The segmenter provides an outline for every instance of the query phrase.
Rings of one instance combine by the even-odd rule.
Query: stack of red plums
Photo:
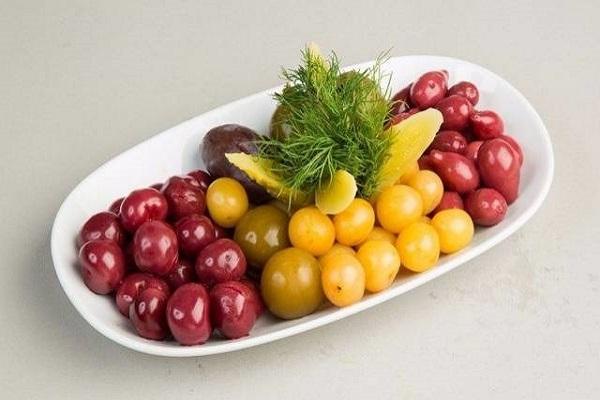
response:
[[[432,170],[439,175],[443,182],[445,191],[441,203],[433,213],[450,208],[461,208],[468,212],[476,224],[483,226],[492,226],[503,220],[506,214],[508,205],[514,202],[518,196],[521,167],[523,163],[523,154],[520,146],[514,138],[506,134],[502,118],[493,110],[480,110],[474,109],[479,100],[479,90],[473,83],[464,81],[448,87],[449,73],[444,70],[427,72],[395,95],[390,122],[396,124],[421,110],[432,107],[437,109],[443,114],[443,123],[433,142],[419,161],[419,168]]]
[[[182,345],[203,344],[215,330],[226,338],[233,339],[247,335],[262,312],[263,307],[259,292],[252,282],[245,278],[247,263],[241,248],[206,214],[205,193],[212,179],[205,171],[192,171],[188,175],[171,177],[164,183],[133,191],[126,197],[115,201],[106,211],[93,215],[81,228],[77,241],[81,273],[86,286],[97,294],[114,294],[118,310],[129,319],[138,334],[146,339],[161,340],[172,337]]]

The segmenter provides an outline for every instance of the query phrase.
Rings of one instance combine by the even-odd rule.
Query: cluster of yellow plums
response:
[[[312,256],[315,260],[311,268],[310,258],[306,263],[309,267],[297,273],[306,275],[306,280],[314,280],[314,275],[320,273],[321,289],[326,298],[335,305],[341,307],[350,305],[360,300],[366,291],[373,293],[384,290],[392,284],[401,266],[413,272],[426,271],[437,263],[440,253],[450,254],[460,250],[469,244],[473,237],[474,225],[469,215],[461,209],[447,209],[435,213],[431,219],[427,217],[439,204],[444,191],[442,181],[434,172],[427,170],[420,171],[415,163],[414,167],[401,178],[397,184],[386,189],[372,202],[356,197],[346,209],[334,216],[326,215],[314,206],[303,207],[292,214],[288,227],[289,239],[293,247],[277,254],[267,262],[263,274],[263,283],[270,283],[269,288],[263,291],[264,300],[273,313],[284,318],[293,318],[310,313],[319,307],[319,294],[313,293],[303,299],[293,296],[306,294],[286,284],[286,277],[270,270],[281,269],[282,258],[295,259]],[[282,302],[280,291],[285,291],[286,301]],[[277,279],[281,280],[281,285],[273,284]],[[299,302],[306,306],[298,309]]]
[[[250,265],[261,270],[261,292],[264,302],[273,314],[284,319],[297,318],[311,313],[320,307],[325,298],[338,307],[348,306],[360,300],[366,292],[375,293],[388,288],[393,282],[401,267],[413,272],[421,272],[435,266],[441,253],[451,254],[469,245],[474,233],[474,226],[470,216],[460,208],[436,210],[445,191],[441,179],[433,171],[421,170],[415,164],[396,184],[385,189],[374,199],[354,198],[346,208],[334,215],[327,215],[313,205],[298,209],[289,216],[284,207],[269,204],[250,209],[244,189],[235,179],[221,178],[213,182],[207,192],[207,207],[214,221],[223,227],[235,227],[234,239],[241,247]]]

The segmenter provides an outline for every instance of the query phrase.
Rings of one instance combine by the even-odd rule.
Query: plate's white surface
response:
[[[473,81],[481,91],[478,109],[492,108],[503,117],[506,131],[518,139],[523,148],[525,161],[521,174],[521,195],[509,209],[506,219],[495,227],[478,230],[471,245],[459,253],[441,258],[437,266],[421,274],[401,274],[392,287],[384,292],[366,296],[358,303],[342,309],[328,308],[298,320],[280,321],[266,315],[261,318],[248,337],[232,341],[212,339],[204,345],[185,347],[172,342],[150,341],[137,336],[130,324],[116,309],[112,297],[95,295],[83,284],[76,265],[77,255],[74,240],[81,225],[89,216],[108,207],[112,200],[125,195],[134,189],[162,181],[170,176],[202,167],[198,149],[202,136],[211,128],[222,123],[237,123],[251,127],[261,133],[265,133],[275,104],[270,95],[273,89],[253,95],[218,108],[174,127],[128,150],[100,167],[80,183],[67,197],[58,211],[52,230],[51,244],[52,256],[57,275],[66,294],[79,313],[97,330],[109,338],[129,348],[151,354],[167,356],[199,356],[232,351],[269,342],[318,327],[364,310],[423,284],[455,268],[492,247],[513,233],[527,221],[540,206],[548,191],[552,180],[554,163],[550,138],[540,118],[528,101],[506,81],[482,67],[453,58],[430,56],[409,56],[389,59],[383,70],[393,72],[392,89],[397,91],[426,71],[444,68],[450,72],[450,84],[463,80]],[[350,68],[361,68],[368,64],[361,64]]]

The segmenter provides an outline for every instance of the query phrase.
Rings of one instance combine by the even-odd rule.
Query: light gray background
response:
[[[517,399],[597,399],[600,395],[600,317],[599,170],[594,156],[599,145],[600,77],[600,3],[556,1],[478,2],[433,1],[328,2],[126,1],[3,1],[0,7],[0,272],[0,396],[4,399],[107,399],[308,398],[330,398]],[[294,66],[304,43],[310,39],[337,51],[346,65],[370,59],[382,49],[393,47],[392,55],[429,54],[456,56],[484,65],[514,83],[537,108],[553,137],[557,166],[554,184],[545,205],[522,230],[489,252],[448,275],[374,309],[315,331],[241,352],[195,359],[169,359],[142,355],[118,346],[94,331],[73,309],[57,282],[50,259],[49,236],[52,220],[63,198],[83,178],[103,162],[152,135],[214,107],[277,84],[280,65]]]

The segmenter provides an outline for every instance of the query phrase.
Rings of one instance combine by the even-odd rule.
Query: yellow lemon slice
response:
[[[264,159],[257,156],[239,152],[241,153],[226,153],[225,155],[228,161],[244,172],[254,181],[265,188],[266,191],[274,197],[289,205],[300,205],[308,203],[311,198],[308,194],[293,190],[284,185],[280,177],[272,171],[272,161]]]
[[[333,176],[330,182],[321,186],[315,193],[315,204],[320,211],[326,214],[330,214],[334,215],[340,213],[348,207],[355,197],[357,190],[356,182],[354,176],[345,170],[338,170]]]
[[[394,136],[392,143],[389,150],[389,157],[378,173],[378,180],[379,184],[374,196],[376,196],[381,190],[394,184],[406,172],[411,168],[432,142],[443,121],[443,116],[438,110],[431,108],[417,113],[397,124],[392,126],[388,129],[387,134]]]

